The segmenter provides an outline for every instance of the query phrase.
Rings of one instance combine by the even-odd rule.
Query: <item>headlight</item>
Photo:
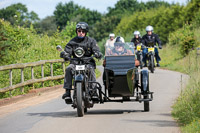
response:
[[[79,47],[75,49],[74,52],[77,57],[82,57],[84,55],[85,51],[84,52],[83,48]]]

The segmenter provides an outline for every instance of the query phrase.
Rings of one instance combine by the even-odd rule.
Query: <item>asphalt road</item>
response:
[[[176,133],[180,132],[178,126],[171,116],[171,107],[179,94],[181,90],[181,86],[185,84],[187,80],[187,76],[177,72],[170,71],[158,69],[156,68],[155,74],[150,74],[150,90],[154,92],[154,100],[150,104],[150,112],[143,112],[143,103],[134,102],[114,103],[97,104],[91,109],[89,109],[87,114],[83,117],[77,117],[76,111],[70,105],[66,105],[61,98],[62,92],[63,94],[63,89],[61,89],[55,93],[56,92],[51,92],[51,94],[43,94],[39,97],[36,97],[23,102],[14,104],[4,107],[0,108],[0,114],[3,110],[5,114],[0,116],[0,133],[25,133],[23,132],[32,133],[99,133],[127,133],[131,132],[142,133]],[[15,106],[19,107],[22,105],[24,106],[15,110]],[[28,105],[31,101],[33,104]],[[46,101],[43,99],[48,99]]]

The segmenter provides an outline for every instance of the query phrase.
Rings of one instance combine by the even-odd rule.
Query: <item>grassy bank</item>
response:
[[[181,72],[186,74],[190,77],[187,85],[184,89],[180,94],[172,108],[173,108],[172,113],[173,117],[177,120],[180,126],[183,133],[193,133],[200,132],[200,75],[200,55],[197,55],[197,51],[196,48],[190,50],[189,54],[186,56],[182,56],[180,53],[180,47],[181,46],[168,44],[169,45],[165,46],[163,50],[160,50],[160,54],[162,59],[161,66],[164,68]],[[198,45],[200,41],[200,29],[196,29],[198,30],[194,30],[194,37],[196,41],[195,43]]]

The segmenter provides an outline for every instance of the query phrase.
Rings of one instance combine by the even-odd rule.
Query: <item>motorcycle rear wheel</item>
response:
[[[84,105],[83,98],[82,87],[82,83],[76,83],[76,91],[77,97],[76,95],[77,101],[77,111],[78,117],[83,117],[84,115]]]

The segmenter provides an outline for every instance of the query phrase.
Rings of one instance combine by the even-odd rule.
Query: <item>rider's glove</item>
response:
[[[60,54],[60,57],[66,59],[64,60],[69,60],[70,57],[69,54],[64,51],[63,50]]]
[[[160,48],[158,49],[162,49],[162,46],[161,45],[157,46]]]
[[[94,55],[97,59],[101,59],[102,57],[102,53],[100,52],[95,52]]]

